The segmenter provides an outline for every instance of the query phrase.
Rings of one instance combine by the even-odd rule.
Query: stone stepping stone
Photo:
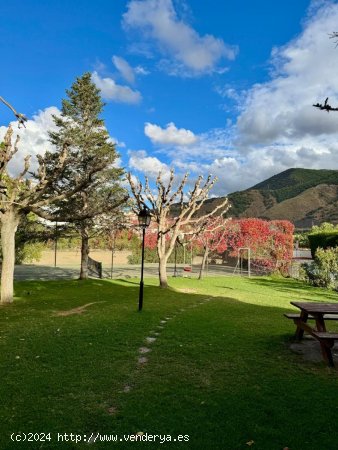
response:
[[[148,358],[144,356],[142,356],[138,358],[138,363],[140,364],[144,364],[148,362]]]
[[[158,329],[164,329],[164,326],[158,325],[160,326],[157,326]]]
[[[151,343],[155,342],[157,338],[155,337],[146,337],[146,341],[149,343]]]
[[[115,415],[117,412],[117,408],[113,406],[109,407],[107,410],[108,414],[113,415]]]
[[[164,324],[168,321],[164,320],[161,320],[160,323],[162,324]]]
[[[140,347],[139,349],[139,353],[143,354],[147,353],[151,351],[152,350],[146,347]]]

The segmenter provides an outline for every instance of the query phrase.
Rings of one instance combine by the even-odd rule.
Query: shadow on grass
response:
[[[63,280],[68,280],[80,278],[79,277],[80,272],[79,268],[67,268],[47,266],[25,265],[16,265],[15,268],[14,277],[16,281],[31,280]]]
[[[129,434],[139,431],[173,435],[188,434],[191,442],[181,447],[192,449],[244,449],[251,438],[260,450],[285,447],[302,448],[305,441],[307,450],[335,448],[334,432],[336,425],[336,377],[331,376],[322,365],[307,363],[289,351],[287,344],[294,332],[294,325],[282,317],[284,308],[273,305],[269,307],[239,301],[234,297],[236,289],[205,302],[212,293],[212,287],[207,294],[182,292],[179,279],[168,291],[145,282],[143,313],[137,312],[139,284],[131,280],[107,281],[103,280],[61,281],[31,281],[16,283],[17,300],[12,306],[0,312],[0,350],[2,354],[0,396],[2,400],[2,418],[0,426],[0,448],[9,448],[9,430],[36,431],[47,430],[53,433],[76,432],[83,435],[89,432]],[[163,319],[167,321],[157,340],[152,345],[147,364],[141,367],[137,364],[138,351],[152,331],[156,330]],[[297,283],[255,278],[249,282],[283,292],[287,289],[296,292]],[[102,300],[79,316],[55,317],[53,311],[70,309],[91,302]],[[319,414],[311,405],[324,403],[326,409]],[[112,448],[112,444],[91,444],[93,449]],[[135,444],[122,443],[118,448],[134,448]],[[193,282],[188,285],[198,289],[200,284]],[[126,394],[124,390],[126,384],[132,389]],[[107,411],[115,408],[117,413],[112,415]]]
[[[265,278],[257,278],[247,278],[248,282],[252,284],[275,289],[275,290],[289,294],[295,292],[302,295],[307,296],[311,296],[311,301],[317,301],[316,296],[319,302],[325,300],[330,301],[338,301],[338,296],[336,292],[323,288],[317,288],[303,282],[287,278],[288,279],[277,279],[273,278],[269,279]]]

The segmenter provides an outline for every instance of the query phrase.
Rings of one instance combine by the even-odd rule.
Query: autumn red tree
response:
[[[290,263],[293,253],[293,235],[294,227],[291,222],[284,220],[276,220],[270,221],[254,218],[248,218],[246,219],[238,219],[230,220],[226,225],[226,248],[228,249],[230,256],[237,256],[240,248],[250,248],[253,263],[260,267],[265,267],[268,271],[279,270],[284,271]]]
[[[225,226],[228,219],[226,219],[221,216],[217,217],[210,217],[206,223],[204,228],[197,237],[197,242],[203,249],[203,256],[198,279],[202,279],[205,266],[208,256],[210,251],[219,253],[223,253],[227,248],[227,230]]]

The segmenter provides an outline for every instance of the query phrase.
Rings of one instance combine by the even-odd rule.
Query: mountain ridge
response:
[[[227,196],[231,205],[228,215],[235,218],[246,217],[254,217],[272,220],[279,219],[289,220],[294,223],[297,228],[307,228],[325,222],[338,223],[338,170],[291,168],[275,175],[245,190],[233,192]],[[203,206],[203,212],[210,212],[224,197],[208,199]]]

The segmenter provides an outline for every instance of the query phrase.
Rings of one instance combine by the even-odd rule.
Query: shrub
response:
[[[308,235],[309,242],[312,256],[314,258],[316,254],[317,249],[320,248],[325,249],[331,247],[337,247],[338,245],[338,230],[334,230],[330,231],[316,232]]]
[[[294,241],[295,243],[298,242],[299,248],[308,248],[309,246],[308,232],[300,232],[302,233],[298,233],[294,234]]]
[[[29,263],[40,260],[42,252],[44,248],[45,247],[43,243],[40,243],[37,242],[33,243],[25,243],[25,244],[18,247],[16,252],[15,259],[16,264]]]
[[[318,248],[316,252],[315,259],[312,263],[303,265],[306,275],[307,281],[311,284],[315,286],[333,289],[338,289],[338,247],[334,248],[328,248],[326,249]]]

